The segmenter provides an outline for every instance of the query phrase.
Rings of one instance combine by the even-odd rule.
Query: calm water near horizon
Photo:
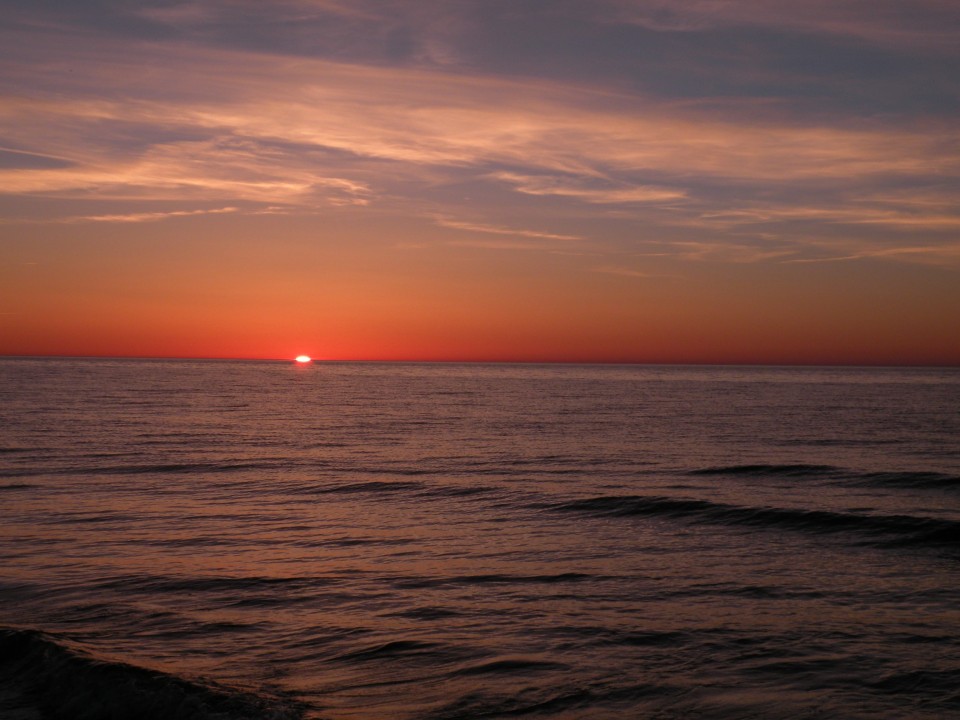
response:
[[[481,718],[947,718],[960,711],[960,369],[314,363],[34,359],[0,358],[0,718],[304,718],[338,720],[447,720]]]

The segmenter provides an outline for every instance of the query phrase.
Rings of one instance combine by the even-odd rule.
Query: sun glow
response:
[[[296,363],[304,364],[311,363],[312,361],[311,357],[306,355],[300,355],[295,358]]]

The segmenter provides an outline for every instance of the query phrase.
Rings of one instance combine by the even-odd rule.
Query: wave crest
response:
[[[603,496],[574,501],[554,506],[555,511],[620,516],[647,516],[696,521],[706,523],[768,529],[783,529],[816,533],[852,533],[880,544],[911,545],[960,546],[960,522],[940,519],[902,515],[871,515],[829,511],[731,505],[695,499],[682,499],[658,496]]]
[[[739,465],[705,467],[693,470],[688,474],[698,476],[710,476],[815,478],[843,481],[854,485],[933,489],[960,489],[960,476],[932,471],[860,471],[829,465],[795,464],[743,464]]]

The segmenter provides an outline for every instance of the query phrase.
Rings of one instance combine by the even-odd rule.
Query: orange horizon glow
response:
[[[584,353],[546,354],[534,350],[510,354],[493,351],[457,354],[448,352],[423,353],[419,352],[356,355],[350,354],[330,354],[305,360],[295,358],[291,361],[298,366],[328,363],[520,364],[597,365],[678,365],[701,366],[785,366],[862,367],[960,367],[960,360],[943,361],[943,355],[932,353],[926,356],[916,353],[879,352],[870,349],[857,353],[831,355],[814,352],[774,352],[745,355],[734,351],[707,355],[698,348],[685,354],[596,354]],[[255,353],[192,354],[188,351],[178,352],[148,352],[137,353],[78,351],[65,353],[33,352],[0,354],[0,358],[75,359],[185,360],[291,362],[289,355],[273,352]]]

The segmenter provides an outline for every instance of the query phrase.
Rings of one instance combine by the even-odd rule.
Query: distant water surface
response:
[[[960,718],[960,370],[912,369],[454,365],[0,359],[0,700],[0,716],[31,718],[83,707],[70,717],[325,718],[332,720],[500,718]]]

